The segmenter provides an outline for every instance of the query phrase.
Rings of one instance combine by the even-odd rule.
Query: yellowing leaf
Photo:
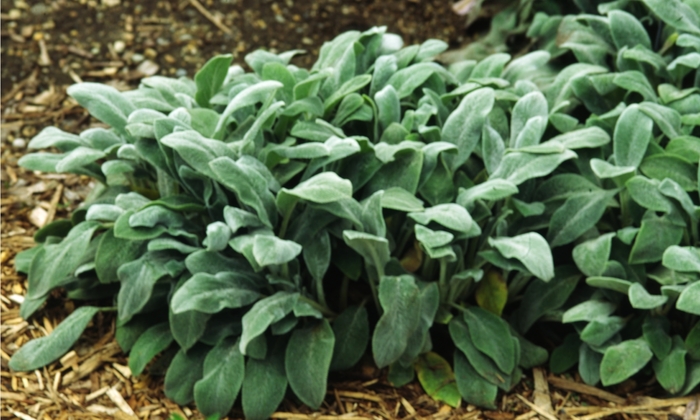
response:
[[[461,397],[457,387],[454,374],[448,362],[438,354],[433,352],[428,352],[419,357],[418,361],[414,365],[420,383],[427,394],[437,401],[441,401],[453,407],[458,407],[461,403]]]
[[[423,251],[421,248],[419,243],[416,240],[414,243],[414,247],[408,250],[404,255],[400,262],[401,266],[406,270],[412,273],[418,270],[422,264],[423,258]]]
[[[499,316],[501,315],[507,301],[508,295],[507,285],[500,272],[491,269],[479,283],[476,292],[476,300],[478,305],[482,308]]]

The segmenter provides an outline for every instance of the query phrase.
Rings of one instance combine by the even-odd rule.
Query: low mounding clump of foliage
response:
[[[67,220],[56,221],[36,233],[37,246],[16,256],[17,269],[28,274],[29,288],[20,314],[30,318],[56,288],[64,288],[71,299],[109,303],[105,306],[80,306],[50,336],[30,341],[12,357],[10,368],[30,371],[57,359],[72,346],[97,311],[117,311],[117,336],[134,374],[165,369],[165,394],[180,405],[194,401],[205,415],[228,413],[240,392],[245,416],[259,420],[272,414],[289,388],[305,404],[316,409],[325,398],[328,371],[352,368],[369,349],[377,367],[389,367],[389,380],[399,386],[417,377],[430,395],[455,406],[464,400],[492,408],[499,389],[508,390],[521,379],[523,369],[548,362],[555,373],[575,367],[587,384],[615,385],[634,375],[653,376],[672,395],[688,394],[700,383],[700,208],[698,170],[700,155],[700,22],[696,0],[619,1],[608,3],[578,1],[594,14],[557,16],[535,13],[528,35],[543,49],[514,58],[502,53],[445,67],[431,61],[447,47],[435,40],[404,48],[400,39],[381,28],[343,34],[325,45],[311,71],[288,64],[295,51],[278,55],[258,50],[245,58],[253,73],[231,65],[231,56],[215,57],[192,80],[149,77],[136,90],[122,93],[101,84],[72,85],[68,93],[111,129],[92,128],[77,136],[48,127],[29,143],[32,148],[56,147],[62,153],[34,153],[19,162],[32,170],[86,174],[101,182],[88,201]],[[550,356],[530,330],[538,321],[564,334]]]

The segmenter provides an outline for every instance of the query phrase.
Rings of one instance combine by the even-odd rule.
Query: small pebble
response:
[[[187,75],[187,70],[182,68],[180,68],[176,70],[175,75],[177,77],[186,77]]]
[[[38,4],[33,5],[30,10],[32,14],[37,16],[49,13],[50,9],[47,5],[42,3],[38,3]]]
[[[16,138],[12,143],[13,148],[18,149],[24,149],[26,146],[26,141],[22,138]]]
[[[149,60],[145,60],[135,69],[146,76],[152,76],[156,74],[160,68],[159,65]]]
[[[156,43],[161,46],[166,46],[170,45],[170,41],[167,39],[162,37],[158,37],[160,38],[157,38]]]
[[[125,50],[126,46],[125,42],[120,40],[118,40],[114,42],[114,49],[116,53],[121,53]]]
[[[142,62],[145,58],[143,54],[136,53],[132,55],[131,59],[133,63],[138,63]]]

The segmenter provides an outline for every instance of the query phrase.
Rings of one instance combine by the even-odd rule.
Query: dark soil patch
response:
[[[350,30],[365,30],[373,26],[387,25],[390,31],[402,35],[407,44],[418,43],[430,38],[442,39],[455,46],[463,42],[464,19],[453,12],[446,0],[409,0],[393,1],[371,0],[254,0],[148,1],[92,0],[22,1],[2,0],[2,94],[9,92],[17,82],[23,80],[35,69],[40,68],[39,83],[43,86],[75,83],[77,77],[83,81],[136,80],[144,75],[136,69],[147,60],[158,66],[157,74],[169,76],[192,75],[208,59],[217,54],[233,53],[235,62],[242,64],[244,55],[256,49],[264,48],[274,52],[303,49],[309,53],[295,58],[295,64],[307,67],[314,62],[320,46],[340,33]],[[212,20],[220,22],[219,28]]]

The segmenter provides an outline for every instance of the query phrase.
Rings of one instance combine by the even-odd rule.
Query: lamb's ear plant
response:
[[[586,383],[609,385],[652,371],[670,394],[688,394],[700,381],[700,254],[698,234],[699,92],[700,25],[693,11],[676,21],[694,2],[640,2],[601,4],[604,15],[542,16],[532,26],[553,18],[569,41],[515,58],[503,53],[445,68],[431,60],[448,47],[436,39],[402,49],[401,39],[382,28],[345,33],[325,45],[311,71],[288,64],[296,51],[280,54],[259,51],[246,56],[250,74],[223,55],[210,60],[192,80],[147,77],[136,90],[121,93],[101,84],[72,85],[68,93],[111,129],[96,128],[74,135],[49,127],[32,140],[30,148],[56,147],[61,153],[34,153],[19,162],[31,170],[87,174],[101,183],[69,220],[56,221],[36,232],[37,246],[16,256],[17,270],[28,274],[28,291],[20,315],[32,317],[55,288],[64,288],[70,298],[105,305],[80,307],[49,336],[30,342],[11,357],[12,370],[35,370],[59,358],[78,339],[95,311],[116,311],[116,337],[136,375],[166,363],[165,394],[180,405],[195,401],[203,415],[224,416],[238,398],[248,419],[268,418],[289,390],[304,404],[317,409],[325,399],[328,371],[353,368],[368,350],[396,387],[417,378],[431,396],[455,406],[462,400],[494,409],[498,390],[508,391],[521,379],[523,370],[549,362],[553,372],[563,372],[577,364]],[[562,322],[573,327],[550,357],[530,330],[536,322]],[[651,16],[666,44],[654,49],[646,27],[636,17]],[[433,345],[432,334],[449,334],[455,346]]]

